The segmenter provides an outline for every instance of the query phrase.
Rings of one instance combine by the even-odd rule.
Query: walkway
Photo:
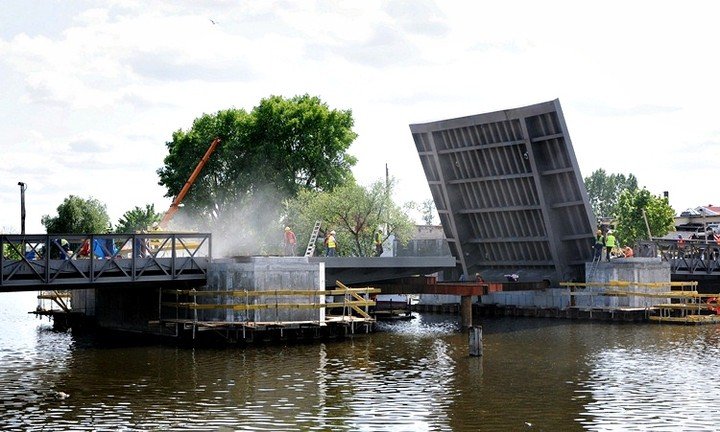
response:
[[[0,256],[0,292],[95,288],[101,286],[120,286],[149,284],[176,285],[196,285],[205,283],[208,265],[211,261],[211,235],[206,233],[155,233],[145,234],[25,235],[0,235],[0,250],[5,251]]]

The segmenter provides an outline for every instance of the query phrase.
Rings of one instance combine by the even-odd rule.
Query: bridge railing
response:
[[[207,267],[211,259],[211,235],[207,233],[149,233],[145,234],[86,234],[0,235],[0,289],[16,286],[75,285],[98,283],[113,283],[170,280],[195,279],[206,276]]]
[[[410,240],[404,245],[395,239],[394,244],[394,256],[410,256],[414,257],[423,256],[429,256],[433,257],[440,256],[451,256],[451,252],[447,240],[443,238],[441,239],[416,239]]]
[[[671,273],[676,274],[720,274],[720,245],[714,241],[696,240],[681,240],[657,240],[640,242],[636,255],[643,257],[659,257],[663,261],[669,262],[671,267]]]

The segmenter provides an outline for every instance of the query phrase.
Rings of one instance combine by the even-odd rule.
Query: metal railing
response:
[[[419,239],[409,240],[404,246],[396,240],[394,242],[394,256],[409,256],[413,257],[424,256],[429,256],[433,257],[438,256],[452,256],[447,240],[443,238],[439,239]]]
[[[159,233],[146,234],[0,235],[0,291],[18,290],[24,287],[43,287],[49,285],[71,286],[81,288],[98,283],[129,283],[151,281],[164,281],[205,279],[211,256],[211,235],[207,233]]]
[[[714,241],[696,240],[655,240],[650,242],[644,241],[639,244],[637,256],[652,257],[659,257],[663,261],[670,262],[671,274],[704,275],[720,275],[720,244]]]

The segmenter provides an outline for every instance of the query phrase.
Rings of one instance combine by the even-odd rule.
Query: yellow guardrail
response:
[[[332,309],[340,308],[353,310],[364,318],[371,319],[367,311],[362,309],[376,305],[375,301],[362,297],[362,295],[377,294],[382,290],[370,287],[356,288],[350,288],[336,280],[337,288],[328,290],[300,289],[281,289],[257,291],[241,290],[222,291],[218,290],[181,290],[167,289],[163,290],[164,294],[193,297],[193,301],[175,302],[166,301],[161,303],[162,306],[196,310],[224,310],[243,311],[277,309],[319,309],[323,308]],[[248,303],[249,298],[294,296],[300,297],[336,296],[345,296],[342,302],[317,302],[299,303],[279,302],[263,303]],[[245,304],[221,304],[197,303],[197,297],[214,297],[237,298],[246,299]]]

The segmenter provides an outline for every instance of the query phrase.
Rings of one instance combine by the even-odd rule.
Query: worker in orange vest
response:
[[[295,256],[296,246],[296,236],[290,227],[286,225],[284,235],[284,252],[285,256]]]
[[[632,248],[631,249],[629,245],[623,248],[623,253],[625,258],[630,258],[634,256],[634,252]]]

